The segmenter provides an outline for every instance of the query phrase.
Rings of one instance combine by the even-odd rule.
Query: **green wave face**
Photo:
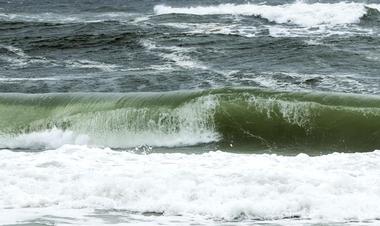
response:
[[[251,89],[215,89],[206,91],[130,94],[103,94],[97,93],[75,94],[40,94],[36,95],[18,94],[0,94],[0,148],[41,148],[68,143],[79,143],[117,148],[128,148],[143,145],[158,147],[188,146],[211,143],[225,150],[236,150],[256,151],[260,150],[321,151],[325,152],[336,151],[371,151],[380,147],[380,98],[375,96],[351,95],[324,93],[293,93]]]

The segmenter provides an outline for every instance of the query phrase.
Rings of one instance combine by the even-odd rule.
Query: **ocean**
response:
[[[153,0],[0,0],[0,225],[16,226],[87,225],[211,225],[235,226],[246,225],[271,226],[380,226],[380,2],[376,0]]]

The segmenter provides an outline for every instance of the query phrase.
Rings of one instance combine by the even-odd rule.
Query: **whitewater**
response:
[[[173,13],[180,14],[211,15],[221,14],[244,15],[261,17],[270,21],[275,22],[280,24],[285,23],[291,23],[307,27],[325,24],[335,25],[344,24],[350,24],[359,22],[361,17],[363,17],[367,12],[366,7],[371,7],[371,5],[368,5],[356,3],[347,3],[343,2],[334,4],[324,3],[306,4],[308,3],[297,2],[297,3],[274,6],[251,4],[224,4],[213,6],[202,6],[183,8],[179,8],[162,5],[155,6],[154,10],[156,14],[169,14]],[[378,5],[372,5],[372,7],[380,7]]]
[[[313,157],[303,154],[292,157],[280,156],[273,154],[231,154],[218,151],[201,154],[141,154],[138,150],[123,152],[83,146],[65,145],[58,149],[35,153],[14,152],[3,149],[0,154],[1,202],[0,224],[14,224],[18,222],[43,222],[60,215],[71,214],[73,209],[81,222],[88,224],[97,223],[97,213],[92,213],[90,209],[105,210],[118,213],[121,223],[133,213],[141,213],[149,215],[157,215],[159,220],[174,221],[180,216],[202,222],[206,219],[227,222],[245,220],[274,221],[273,223],[295,219],[306,222],[335,222],[376,221],[380,216],[379,173],[380,151],[361,154],[350,154],[336,153],[323,156]],[[71,224],[73,220],[66,216],[61,218],[59,225]],[[14,219],[5,216],[18,216],[21,212],[24,216]]]

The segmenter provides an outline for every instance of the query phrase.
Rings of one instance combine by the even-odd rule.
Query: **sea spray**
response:
[[[2,94],[0,98],[0,115],[5,119],[1,121],[1,148],[40,148],[46,144],[45,148],[55,148],[64,144],[84,144],[117,148],[129,148],[142,145],[157,147],[183,147],[211,143],[229,147],[250,146],[249,151],[267,149],[290,148],[294,150],[303,150],[306,146],[310,149],[329,151],[341,150],[348,151],[370,151],[379,147],[380,133],[380,100],[377,96],[300,92],[284,92],[256,89],[237,89],[228,88],[197,91],[184,91],[160,93],[102,94],[42,94],[38,95]],[[50,138],[57,139],[54,143]]]

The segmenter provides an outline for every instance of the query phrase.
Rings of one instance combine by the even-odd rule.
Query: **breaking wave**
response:
[[[158,5],[154,7],[154,12],[159,15],[164,14],[183,14],[206,15],[211,15],[226,14],[252,16],[260,17],[269,20],[267,21],[283,24],[288,23],[306,27],[310,27],[327,24],[328,25],[340,25],[351,24],[360,22],[361,18],[366,15],[369,9],[376,10],[380,9],[380,5],[374,4],[367,5],[360,3],[349,3],[345,2],[333,3],[319,3],[309,4],[301,2],[296,2],[291,4],[277,5],[239,4],[224,4],[209,6],[181,7],[174,7],[162,5]]]
[[[174,147],[213,143],[228,148],[248,146],[255,148],[264,148],[275,149],[279,148],[327,150],[356,151],[371,151],[380,147],[380,98],[376,96],[318,93],[305,93],[278,92],[254,89],[231,89],[227,88],[199,91],[185,91],[158,93],[103,94],[97,93],[55,94],[0,94],[0,148],[27,148],[31,149],[56,148],[65,144],[84,144],[117,148],[128,148],[143,145],[158,147]]]

